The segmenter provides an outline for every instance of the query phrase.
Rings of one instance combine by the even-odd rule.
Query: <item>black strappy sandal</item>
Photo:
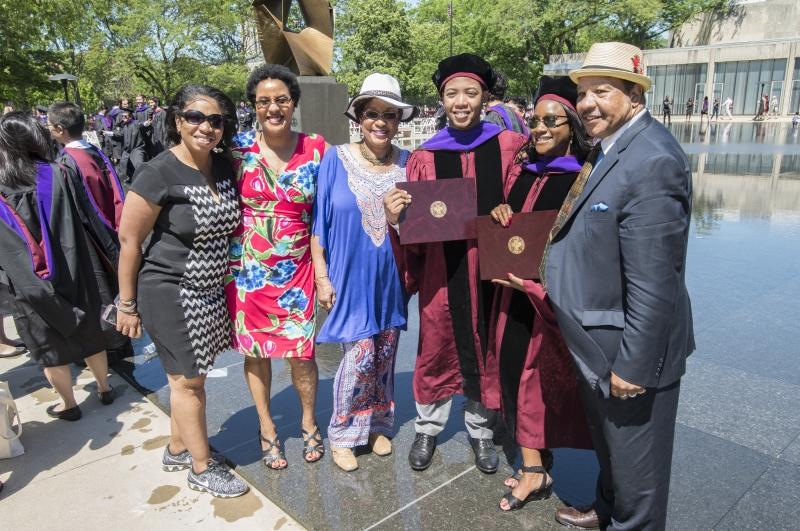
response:
[[[506,499],[509,509],[499,509],[504,512],[508,512],[522,509],[528,502],[547,499],[552,495],[552,480],[548,483],[549,476],[545,467],[539,466],[532,466],[530,467],[522,466],[521,470],[526,473],[537,473],[542,474],[542,481],[539,488],[529,493],[525,498],[521,500],[513,495],[512,492],[508,492],[502,499]]]
[[[544,467],[548,474],[552,470],[554,463],[554,459],[552,451],[547,449],[541,449],[540,452],[540,457]],[[507,480],[512,479],[518,482],[520,481],[522,473],[522,469],[517,469]],[[516,488],[516,485],[510,486],[506,484],[506,486],[512,488]]]
[[[325,449],[321,435],[319,431],[319,427],[317,426],[312,433],[310,433],[301,428],[303,441],[303,452],[304,460],[308,463],[314,463],[322,459],[325,453]],[[315,459],[311,460],[307,457],[314,452],[318,453],[320,455]]]
[[[258,431],[259,439],[269,446],[265,449],[262,448],[262,460],[267,468],[274,470],[281,470],[288,467],[288,462],[286,459],[277,437],[273,440],[268,439],[262,435],[260,428]],[[272,466],[277,462],[282,460],[286,463],[282,466]],[[273,453],[274,448],[278,450],[278,453]]]

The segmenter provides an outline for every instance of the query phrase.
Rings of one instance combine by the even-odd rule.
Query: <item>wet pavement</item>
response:
[[[668,529],[792,529],[800,519],[800,351],[797,321],[800,316],[800,139],[788,123],[720,123],[702,127],[697,124],[673,124],[671,129],[690,157],[694,174],[694,207],[687,273],[695,320],[697,351],[691,356],[682,385],[674,459]],[[413,473],[407,463],[415,413],[411,385],[418,329],[416,297],[411,301],[409,330],[401,336],[395,380],[397,432],[394,455],[382,458],[366,453],[359,456],[360,470],[348,474],[339,470],[328,456],[313,466],[303,462],[299,403],[289,381],[288,366],[279,360],[273,363],[272,411],[290,464],[286,471],[267,471],[260,461],[256,413],[242,375],[242,358],[233,352],[221,356],[207,382],[209,431],[212,445],[229,459],[243,476],[305,527],[316,529],[476,529],[557,529],[552,512],[562,504],[591,503],[597,465],[591,451],[556,450],[555,496],[511,514],[501,513],[496,505],[506,491],[502,483],[517,455],[511,445],[504,446],[501,471],[490,477],[475,468],[459,408],[454,408],[430,469]],[[157,358],[140,355],[123,363],[118,369],[161,407],[168,410],[166,381]],[[326,345],[317,353],[320,370],[317,416],[324,437],[331,410],[332,386],[340,355],[337,347]]]

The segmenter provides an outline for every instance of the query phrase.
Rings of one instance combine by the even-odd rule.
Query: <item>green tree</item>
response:
[[[622,40],[646,48],[664,44],[663,35],[705,10],[728,4],[729,0],[562,0],[555,2],[548,0],[453,0],[453,53],[472,52],[482,56],[509,77],[510,94],[529,95],[535,91],[542,68],[551,55],[586,51],[591,43],[606,40]],[[447,8],[449,0],[421,0],[410,16],[412,33],[425,36],[415,40],[415,50],[425,50],[416,59],[413,67],[420,82],[425,69],[429,78],[438,60],[449,54]]]
[[[336,23],[336,46],[334,70],[337,80],[348,85],[351,94],[357,93],[365,77],[371,73],[378,72],[390,74],[397,78],[406,94],[413,95],[416,89],[410,81],[409,70],[414,56],[412,52],[410,28],[404,2],[397,0],[340,0],[336,5],[338,16]]]

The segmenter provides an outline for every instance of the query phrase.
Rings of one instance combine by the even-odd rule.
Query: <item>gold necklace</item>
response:
[[[381,166],[386,165],[391,160],[394,146],[390,146],[388,153],[382,157],[377,157],[372,154],[368,149],[363,141],[359,143],[360,152],[363,158],[373,165],[377,166]]]

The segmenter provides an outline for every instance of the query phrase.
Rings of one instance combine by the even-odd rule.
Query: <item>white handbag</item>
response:
[[[22,433],[22,425],[16,405],[12,396],[7,382],[0,381],[0,459],[11,458],[24,454],[24,449],[20,440]]]

